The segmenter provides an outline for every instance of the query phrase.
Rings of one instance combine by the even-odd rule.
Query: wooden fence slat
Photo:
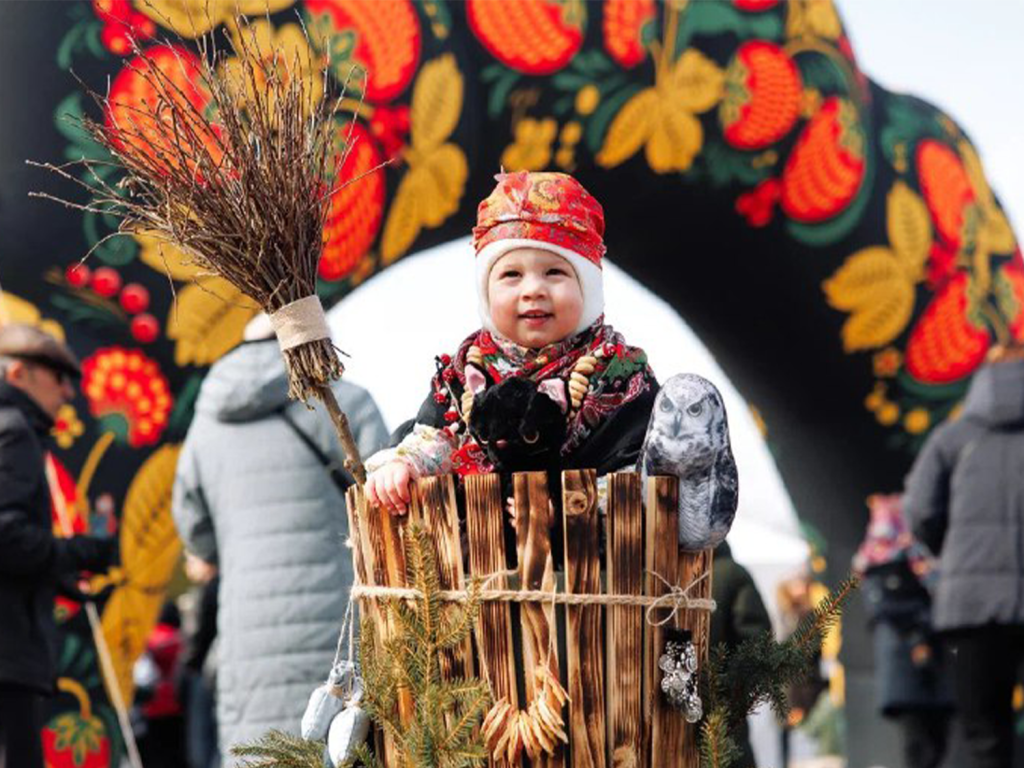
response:
[[[571,745],[571,763],[574,768],[606,768],[604,672],[601,605],[568,605],[566,609],[566,635],[568,686],[570,701],[569,737]],[[599,594],[601,590],[596,474],[595,470],[574,470],[562,472],[565,557],[565,576],[566,592],[580,594]]]
[[[693,599],[707,599],[711,597],[712,589],[712,571],[713,549],[708,549],[698,552],[679,552],[679,583],[685,587],[706,574],[702,581],[690,590],[689,597]],[[708,660],[709,652],[710,612],[704,611],[681,611],[677,619],[679,628],[691,631],[698,660],[698,669],[703,670]],[[698,735],[699,724],[684,723],[684,731],[682,749],[683,765],[696,767],[699,763]],[[705,708],[709,704],[704,702]]]
[[[406,587],[406,574],[402,530],[407,520],[407,516],[398,517],[379,507],[371,507],[365,503],[360,506],[361,517],[360,522],[364,522],[370,538],[369,546],[364,553],[368,555],[368,574],[376,586]],[[398,692],[400,718],[404,724],[410,722],[414,714],[414,704],[411,693],[407,688],[400,688]],[[385,621],[386,636],[390,637],[393,631],[392,621]]]
[[[507,571],[504,533],[503,529],[504,505],[501,493],[501,478],[494,474],[467,476],[465,482],[469,565],[471,574],[485,577]],[[489,683],[495,701],[505,698],[517,709],[520,705],[517,687],[510,604],[505,602],[484,602],[481,606],[476,632],[481,673]],[[491,578],[485,588],[499,590],[509,588],[508,579],[502,575]],[[510,762],[489,760],[491,767],[508,768]]]
[[[517,536],[518,569],[521,589],[554,591],[555,581],[550,539],[554,516],[548,493],[546,472],[514,473],[513,478]],[[554,678],[559,679],[559,668],[554,605],[528,602],[521,605],[524,668],[530,671],[545,663]],[[564,764],[564,751],[559,744],[553,755],[546,754],[533,761],[534,768],[561,768]],[[526,674],[525,683],[527,702],[531,702],[536,694],[533,674]]]
[[[639,768],[644,765],[641,695],[643,632],[643,608],[639,606],[610,606],[606,612],[607,718],[609,765],[613,768]],[[608,475],[608,502],[606,520],[606,589],[609,594],[643,595],[643,522],[640,475],[630,472]]]
[[[648,479],[646,560],[647,564],[647,595],[661,596],[670,590],[666,583],[673,585],[678,582],[678,481],[675,477],[655,476]],[[674,768],[682,764],[681,758],[684,718],[672,708],[660,688],[661,672],[656,665],[664,650],[667,632],[663,627],[649,628],[648,639],[645,645],[645,704],[649,708],[650,732],[649,768]],[[671,612],[669,608],[652,611],[651,621],[659,621]]]
[[[369,583],[361,542],[362,534],[357,510],[363,502],[360,486],[353,485],[346,491],[346,505],[352,554],[357,582],[364,585]],[[362,619],[367,618],[371,622],[378,641],[382,638],[382,625],[376,599],[362,598],[359,605],[360,622],[356,624],[355,631],[360,633]],[[386,755],[382,728],[373,728],[375,754],[381,756]],[[356,615],[353,611],[353,622]]]
[[[459,590],[465,587],[462,552],[459,533],[457,504],[452,475],[426,477],[414,483],[410,513],[411,519],[421,521],[430,535],[438,567],[440,588],[444,590]],[[467,638],[462,648],[444,652],[441,659],[442,674],[445,679],[464,678],[473,674],[471,638]]]
[[[362,492],[358,490],[356,498],[357,502],[353,507],[360,539],[361,558],[363,565],[361,576],[367,586],[384,586],[388,585],[384,532],[384,518],[391,517],[387,511],[378,507],[371,507]],[[378,639],[383,640],[390,636],[390,629],[377,600],[370,600],[375,605],[370,615],[376,626]],[[385,735],[383,739],[385,766],[399,766],[398,751],[393,739]]]

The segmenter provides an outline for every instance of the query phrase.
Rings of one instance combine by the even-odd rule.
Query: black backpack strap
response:
[[[343,496],[351,486],[355,484],[354,478],[340,465],[325,454],[322,450],[311,438],[288,414],[286,408],[281,408],[276,413],[282,419],[314,455],[325,469],[334,484]]]

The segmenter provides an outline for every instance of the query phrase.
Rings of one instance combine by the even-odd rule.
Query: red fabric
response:
[[[160,623],[156,625],[151,633],[147,643],[147,649],[160,671],[160,679],[155,688],[154,695],[142,708],[143,714],[148,718],[159,718],[180,715],[183,711],[177,692],[177,683],[179,660],[183,647],[183,642],[180,630],[172,625]]]
[[[575,178],[561,172],[522,172],[497,174],[497,188],[478,206],[477,225],[473,230],[473,244],[477,254],[490,243],[505,239],[526,239],[542,241],[571,250],[599,267],[606,249],[603,240],[605,223],[602,207]]]

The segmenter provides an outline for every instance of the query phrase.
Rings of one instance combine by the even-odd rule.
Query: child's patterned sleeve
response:
[[[452,455],[456,448],[456,438],[447,430],[417,423],[409,434],[394,448],[386,449],[373,454],[366,462],[367,473],[372,473],[388,462],[395,460],[404,461],[413,471],[416,477],[447,474],[452,471]]]

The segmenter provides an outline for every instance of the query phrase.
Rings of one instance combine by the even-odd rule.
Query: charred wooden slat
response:
[[[606,752],[603,640],[601,636],[602,608],[598,605],[568,605],[566,609],[566,637],[568,684],[570,700],[569,736],[571,745],[571,763],[574,768],[606,768]],[[601,590],[596,474],[594,470],[565,471],[562,478],[565,554],[565,576],[566,592],[577,594],[599,594]]]
[[[441,477],[429,477],[418,480],[413,489],[410,510],[411,519],[421,521],[430,535],[439,572],[439,587],[444,590],[462,590],[465,586],[462,553],[459,534],[457,501],[452,477],[448,475]],[[473,674],[471,639],[467,638],[462,648],[443,652],[441,660],[443,678],[465,677]]]
[[[467,476],[465,485],[466,499],[466,520],[468,539],[470,574],[488,579],[487,588],[498,590],[509,589],[508,579],[503,575],[487,578],[494,574],[504,573],[507,569],[503,527],[504,507],[501,495],[501,479],[496,474]],[[517,710],[520,705],[517,686],[510,604],[505,602],[484,602],[481,606],[476,632],[481,674],[488,681],[495,701],[505,699]],[[511,764],[506,760],[491,761],[489,765],[506,768]]]
[[[713,549],[707,549],[699,552],[679,552],[679,581],[684,586],[701,579],[689,592],[690,599],[707,599],[711,597],[712,589],[712,571]],[[709,650],[710,612],[697,610],[679,611],[677,622],[678,628],[691,631],[697,654],[699,669],[703,669],[708,660]],[[682,764],[687,766],[699,764],[698,733],[700,724],[684,723],[684,732],[682,750]]]
[[[350,520],[354,522],[351,533],[358,552],[355,559],[358,574],[362,583],[371,586],[387,586],[386,563],[382,517],[390,517],[385,510],[370,506],[359,488],[350,490],[349,510]],[[374,624],[378,641],[384,641],[390,634],[390,629],[377,600],[369,600],[368,616]],[[383,754],[386,766],[398,765],[398,750],[392,738],[384,736],[378,731],[375,741],[379,754]]]
[[[554,514],[548,492],[546,472],[514,473],[514,501],[516,518],[518,569],[521,589],[554,591],[555,582],[551,544],[551,532]],[[529,672],[545,665],[556,680],[559,676],[559,667],[554,606],[550,604],[528,602],[522,604],[521,610],[524,664],[527,671],[525,682],[527,703],[531,702],[537,694],[535,676]],[[553,754],[544,754],[532,763],[537,768],[561,768],[564,764],[564,751],[559,744]]]
[[[647,492],[646,593],[651,596],[659,596],[669,592],[669,586],[678,583],[678,480],[674,477],[657,476],[649,478]],[[671,707],[660,687],[661,672],[656,664],[665,647],[667,630],[675,627],[674,621],[665,626],[648,627],[648,639],[645,645],[644,671],[645,699],[650,725],[650,744],[648,764],[650,768],[675,768],[686,763],[680,761],[685,719]],[[657,622],[668,617],[671,607],[651,611],[651,622]]]
[[[638,768],[643,765],[643,725],[641,701],[643,630],[643,608],[639,606],[609,606],[607,613],[606,629],[608,750],[610,768]],[[608,503],[606,521],[607,592],[611,594],[643,595],[643,510],[641,502],[640,475],[631,472],[608,475]]]

